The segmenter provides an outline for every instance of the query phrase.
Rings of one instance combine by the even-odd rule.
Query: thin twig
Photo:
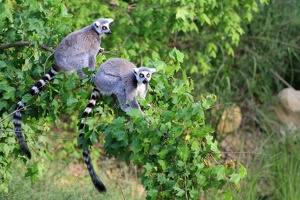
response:
[[[215,162],[215,163],[219,164],[217,160],[210,154],[210,156]]]
[[[4,118],[0,119],[0,123],[1,123],[11,116],[12,115],[17,111],[21,111],[27,109],[31,106],[31,104],[29,105],[23,107],[23,108],[16,110],[9,114]]]
[[[123,191],[121,187],[118,183],[116,183],[117,185],[120,189],[123,199],[125,200],[125,197]]]
[[[20,46],[34,46],[34,44],[30,42],[24,41],[19,41],[21,42],[17,42],[1,45],[0,46],[0,50],[3,50],[9,48]],[[47,45],[40,44],[39,47],[45,50],[49,51],[53,53],[56,51],[50,47],[46,46]]]
[[[7,130],[3,129],[0,129],[0,132],[4,132],[2,133],[7,132],[19,132],[21,131],[16,131],[11,129]],[[30,134],[34,134],[31,132],[22,131],[22,133],[29,135]],[[46,134],[45,133],[45,135],[46,135]]]
[[[0,119],[0,123],[2,123],[4,121],[16,112],[16,111],[13,112],[9,114],[9,115],[4,118]]]
[[[48,60],[54,53],[52,53],[52,54],[48,56],[45,62],[44,67],[44,74],[46,74],[46,67]]]
[[[31,59],[36,53],[37,51],[38,53],[38,49],[37,48],[29,58],[28,61],[25,62],[25,66],[26,66],[30,63],[29,62]]]
[[[128,36],[122,43],[120,47],[119,48],[121,49],[127,41],[129,38]]]
[[[229,152],[222,151],[224,152],[210,152],[213,154],[230,154],[228,153],[233,154],[247,154],[260,155],[269,156],[269,154],[262,153],[248,152],[233,152],[227,151]]]
[[[273,71],[273,69],[270,69],[271,72],[281,81],[288,87],[294,89],[291,85],[284,80],[277,72]]]

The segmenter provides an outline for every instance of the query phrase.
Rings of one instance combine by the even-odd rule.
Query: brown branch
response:
[[[0,45],[0,50],[3,50],[9,48],[20,46],[34,46],[34,44],[30,42],[22,41],[18,42],[16,42],[8,44]],[[50,47],[49,47],[45,45],[42,44],[38,46],[40,47],[40,48],[53,53],[56,51]]]

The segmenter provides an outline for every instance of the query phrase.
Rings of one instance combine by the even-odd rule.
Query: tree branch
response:
[[[22,41],[18,42],[16,42],[8,44],[0,45],[0,50],[3,50],[9,48],[20,46],[34,46],[34,44],[30,42]],[[48,51],[53,53],[56,51],[50,47],[49,47],[45,45],[42,44],[38,46],[40,47],[40,48]]]

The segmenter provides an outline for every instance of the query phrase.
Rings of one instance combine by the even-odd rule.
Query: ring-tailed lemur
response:
[[[101,94],[105,95],[109,95],[113,94],[117,96],[121,109],[127,112],[132,108],[137,108],[142,112],[136,97],[139,96],[145,98],[147,93],[149,82],[153,73],[157,70],[153,68],[142,67],[138,68],[132,63],[124,59],[120,58],[113,58],[103,63],[100,67],[93,79],[95,86],[91,94],[88,105],[86,107],[82,115],[79,130],[79,137],[83,137],[83,132],[84,122],[88,115],[96,104],[97,100]],[[83,154],[84,160],[94,185],[100,192],[104,192],[106,189],[104,185],[98,177],[94,170],[92,163],[91,163],[89,151],[88,149],[83,149]],[[130,106],[125,106],[127,102]]]
[[[46,74],[37,82],[35,84],[28,93],[32,95],[37,95],[42,87],[56,75],[62,71],[70,73],[77,71],[78,76],[82,78],[86,77],[81,69],[87,67],[91,70],[95,70],[96,57],[99,53],[103,51],[104,49],[100,47],[101,37],[105,34],[112,34],[109,26],[113,21],[113,19],[107,18],[100,18],[93,22],[92,25],[86,27],[80,30],[71,33],[64,38],[59,44],[57,48],[54,53],[54,63],[48,73]],[[13,120],[15,133],[21,148],[28,158],[31,158],[31,154],[28,147],[26,142],[22,134],[21,124],[21,120],[22,114],[21,112],[25,105],[21,100],[16,104]]]

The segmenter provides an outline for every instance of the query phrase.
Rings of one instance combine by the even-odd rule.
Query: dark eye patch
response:
[[[104,26],[103,25],[102,30],[107,30],[107,28],[108,27]]]
[[[144,74],[140,74],[139,76],[140,78],[144,78]]]
[[[150,74],[149,73],[145,76],[148,78],[150,78]]]

